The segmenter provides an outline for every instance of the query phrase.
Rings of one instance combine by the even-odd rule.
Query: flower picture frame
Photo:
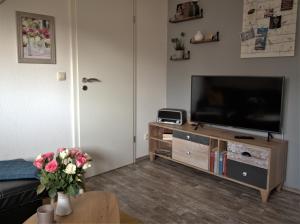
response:
[[[56,54],[55,31],[55,20],[53,16],[42,15],[24,12],[16,11],[17,29],[18,55],[18,62],[21,63],[51,64],[56,64]]]

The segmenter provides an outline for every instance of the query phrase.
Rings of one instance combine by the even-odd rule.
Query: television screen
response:
[[[192,76],[191,91],[191,121],[199,123],[204,123],[250,129],[277,133],[281,133],[281,118],[283,94],[284,77],[240,77],[234,76],[230,77],[226,76]]]

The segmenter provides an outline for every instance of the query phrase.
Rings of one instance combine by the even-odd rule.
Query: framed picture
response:
[[[18,55],[18,62],[21,63],[54,64],[56,63],[56,57],[55,34],[55,24],[54,17],[50,16],[29,13],[23,12],[16,12],[17,26]]]

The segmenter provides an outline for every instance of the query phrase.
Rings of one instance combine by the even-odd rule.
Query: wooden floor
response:
[[[88,179],[87,184],[87,190],[101,190],[114,192],[118,196],[121,209],[129,214],[141,220],[145,223],[229,223],[273,224],[280,223],[300,223],[300,196],[286,191],[278,192],[273,192],[270,197],[269,202],[265,204],[261,202],[259,192],[255,190],[221,179],[194,170],[162,159],[158,159],[153,162],[146,160],[140,162],[135,165],[132,165]]]

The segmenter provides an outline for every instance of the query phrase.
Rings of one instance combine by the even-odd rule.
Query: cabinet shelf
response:
[[[155,156],[165,159],[172,161],[174,161],[171,157],[163,155],[156,153],[154,153]]]
[[[171,145],[172,145],[172,141],[170,140],[164,140],[158,137],[150,137],[150,139],[156,141],[164,143]]]

